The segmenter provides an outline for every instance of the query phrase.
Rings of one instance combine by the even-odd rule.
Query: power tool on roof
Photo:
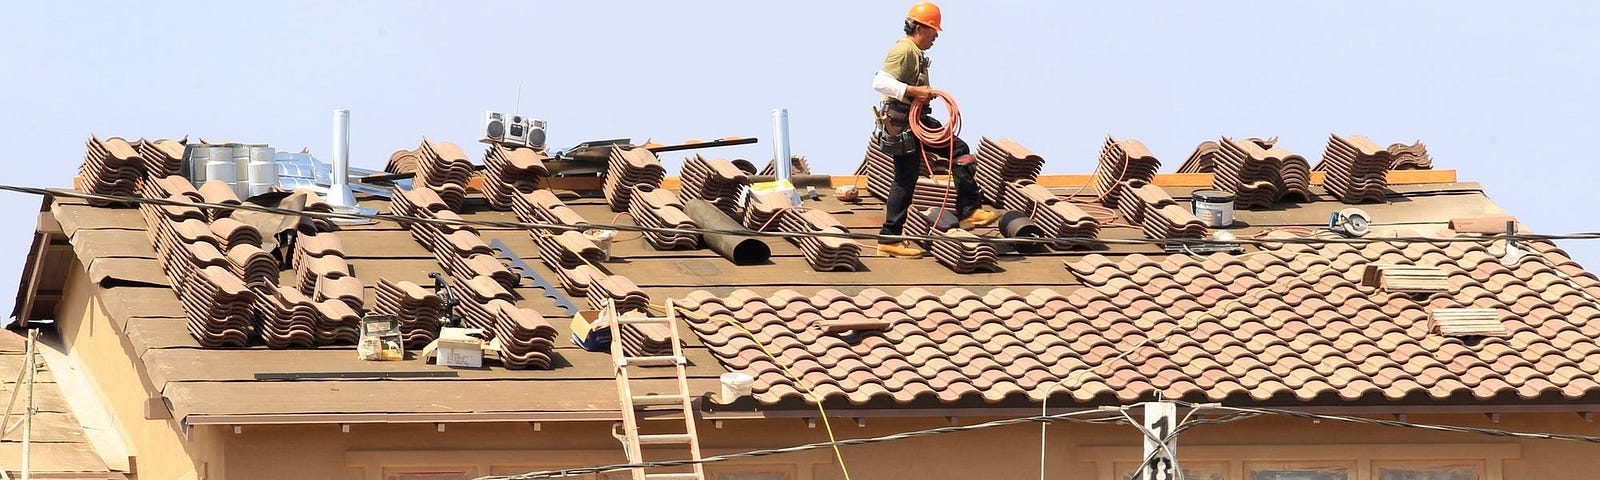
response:
[[[434,293],[441,298],[443,304],[441,312],[440,321],[441,327],[461,327],[461,317],[455,311],[455,307],[460,304],[460,300],[454,295],[453,290],[442,274],[437,272],[429,273],[430,278],[434,279]]]
[[[1362,237],[1370,231],[1371,219],[1370,215],[1361,209],[1352,207],[1331,214],[1328,227],[1329,230],[1349,237]]]

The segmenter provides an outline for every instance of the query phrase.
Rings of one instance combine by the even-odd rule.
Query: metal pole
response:
[[[28,401],[24,419],[24,428],[21,465],[21,476],[23,480],[30,480],[31,427],[36,408],[34,398],[34,386],[36,378],[37,365],[36,360],[37,353],[36,348],[38,329],[28,329],[27,353],[28,377],[27,383],[28,393]]]
[[[792,156],[790,148],[788,109],[782,108],[772,110],[775,140],[774,149],[775,178],[779,182],[790,182]],[[790,196],[794,205],[800,205],[799,192],[791,192]]]

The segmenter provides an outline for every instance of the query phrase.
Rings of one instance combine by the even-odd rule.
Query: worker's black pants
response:
[[[924,159],[921,149],[926,148],[918,144],[913,148],[899,150],[910,153],[900,153],[887,149],[883,150],[894,158],[894,182],[886,202],[886,217],[879,234],[886,235],[902,235],[912,198]],[[966,218],[979,208],[982,199],[974,178],[976,164],[967,143],[958,138],[953,141],[953,152],[949,146],[931,150],[941,155],[949,155],[951,159],[951,173],[955,183],[952,195],[954,199],[954,213],[957,220]],[[936,129],[941,123],[929,116],[925,115],[920,118],[925,126]],[[923,235],[928,232],[913,232],[917,235]],[[942,196],[945,192],[937,192]]]

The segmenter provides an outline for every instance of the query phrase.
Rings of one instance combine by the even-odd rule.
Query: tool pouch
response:
[[[879,149],[887,155],[894,156],[917,153],[919,149],[919,143],[911,133],[909,127],[909,105],[900,104],[896,102],[886,102],[883,106],[885,121],[879,124],[874,134],[874,138]]]

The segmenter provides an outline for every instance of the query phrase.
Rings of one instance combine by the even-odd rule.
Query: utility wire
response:
[[[934,435],[962,432],[1037,422],[1054,422],[1088,424],[1118,424],[1126,422],[1119,416],[1108,416],[1097,418],[1083,419],[1078,417],[1091,414],[1117,412],[1127,407],[1112,406],[1041,416],[1033,416],[998,420],[969,425],[944,427],[906,432],[875,437],[841,440],[835,443],[843,446],[871,444]],[[833,442],[818,442],[790,447],[754,450],[738,453],[706,457],[699,460],[678,460],[654,462],[647,462],[533,472],[507,476],[489,476],[479,477],[474,480],[522,480],[566,477],[575,475],[592,474],[638,468],[668,467],[712,463],[745,458],[751,458],[813,450],[832,447]]]
[[[1425,243],[1464,243],[1483,244],[1506,241],[1600,240],[1600,232],[1584,232],[1565,234],[1527,234],[1523,233],[1446,237],[1306,237],[1267,239],[1240,238],[1229,240],[1202,238],[1134,238],[1130,239],[1055,237],[964,237],[957,239],[943,236],[897,235],[825,231],[807,232],[757,231],[746,229],[672,228],[634,225],[587,223],[576,225],[512,221],[438,219],[399,215],[301,211],[243,203],[237,205],[89,193],[66,189],[0,185],[0,191],[120,203],[205,208],[224,210],[239,210],[322,219],[352,219],[389,222],[557,231],[577,231],[595,229],[671,234],[726,235],[784,238],[826,237],[885,242],[916,241],[979,243],[998,245],[1048,245],[1075,247],[1108,245],[1259,246],[1347,244],[1351,245]]]
[[[1238,407],[1209,403],[1180,402],[1175,403],[1197,409],[1218,410],[1261,415],[1274,415],[1313,420],[1323,420],[1401,428],[1446,432],[1479,434],[1492,436],[1531,439],[1561,440],[1591,443],[1600,443],[1600,436],[1573,434],[1549,433],[1531,433],[1485,428],[1448,425],[1413,423],[1402,421],[1338,415],[1320,414],[1288,409],[1265,407]]]

